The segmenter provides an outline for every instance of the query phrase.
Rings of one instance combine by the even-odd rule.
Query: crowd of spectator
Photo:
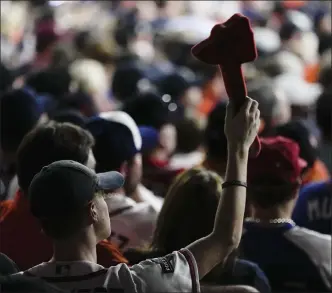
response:
[[[0,292],[212,292],[247,293],[332,292],[332,31],[331,1],[1,1],[0,132]],[[257,47],[258,59],[242,66],[248,91],[241,109],[237,109],[228,95],[219,68],[196,60],[191,53],[192,46],[208,37],[213,26],[226,20],[236,12],[249,18]],[[262,149],[256,157],[249,150],[257,134]]]

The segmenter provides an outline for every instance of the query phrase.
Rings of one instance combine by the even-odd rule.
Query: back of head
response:
[[[308,163],[307,167],[310,168],[312,167],[317,157],[317,152],[318,142],[314,135],[310,131],[303,121],[299,120],[294,120],[290,122],[276,127],[275,131],[275,135],[285,137],[290,139],[296,142],[300,149],[300,157],[304,159]]]
[[[51,96],[57,99],[70,92],[73,84],[72,79],[68,71],[68,67],[61,67],[57,68],[50,68],[33,73],[29,75],[26,81],[27,86],[31,88],[39,94],[46,94]]]
[[[123,64],[120,63],[113,74],[112,85],[111,84],[113,95],[114,93],[115,98],[122,102],[131,99],[137,95],[140,91],[143,86],[144,89],[145,82],[149,87],[150,85],[145,72],[145,68],[139,64],[128,62],[127,64],[126,62]]]
[[[68,110],[64,110],[56,111],[52,116],[52,120],[53,120],[60,123],[66,123],[64,122],[70,123],[77,126],[82,127],[80,128],[85,128],[86,124],[86,117],[84,117],[78,110],[70,109],[66,109]]]
[[[218,103],[215,107],[209,114],[207,124],[204,135],[204,143],[206,150],[208,158],[226,160],[227,156],[227,139],[224,132],[224,129],[226,113],[227,103]]]
[[[212,230],[221,190],[222,179],[215,173],[202,168],[196,168],[185,172],[178,177],[168,191],[161,211],[159,215],[156,229],[154,235],[152,246],[156,249],[168,253],[186,246],[196,240],[209,234]]]
[[[248,190],[249,200],[256,206],[262,208],[270,208],[287,203],[294,198],[301,184],[301,179],[303,171],[307,164],[300,156],[300,150],[298,144],[292,140],[279,136],[275,137],[261,138],[261,151],[257,158],[251,158],[248,163]]]
[[[177,101],[179,101],[184,94],[187,89],[191,86],[191,81],[186,75],[181,73],[182,72],[174,72],[170,74],[169,74],[162,78],[161,79],[158,83],[158,87],[159,91],[163,94],[167,94],[171,96],[172,100]]]
[[[43,107],[39,103],[34,93],[23,89],[18,90],[13,90],[6,93],[1,97],[0,102],[1,120],[0,125],[1,129],[0,133],[1,141],[1,147],[3,151],[14,152],[16,151],[24,136],[33,128],[38,124],[40,118],[43,113]]]
[[[145,93],[139,94],[135,99],[131,100],[124,104],[123,111],[129,114],[138,125],[148,126],[153,127],[156,129],[160,129],[164,125],[168,123],[169,119],[169,112],[166,103],[164,103],[160,95],[154,92],[150,91]]]
[[[101,63],[95,60],[89,59],[78,59],[72,63],[69,69],[70,74],[73,79],[80,87],[85,92],[92,95],[100,95],[105,97],[109,90],[109,82],[107,74],[105,69]]]
[[[330,88],[320,95],[317,101],[316,106],[316,120],[319,127],[320,128],[325,139],[330,140],[332,139],[332,87],[330,87]]]
[[[90,150],[93,144],[93,139],[90,133],[84,130],[79,127],[69,123],[59,123],[53,122],[36,128],[26,135],[19,148],[17,154],[17,173],[19,185],[26,194],[34,176],[45,166],[60,160],[71,160],[76,161],[82,164],[86,164],[88,160]]]
[[[199,127],[195,121],[186,118],[176,122],[175,127],[176,125],[177,139],[177,146],[176,151],[179,153],[184,153],[184,154],[193,152],[198,150],[198,149],[201,145],[203,136],[203,132]]]
[[[271,81],[268,79],[261,79],[259,80],[254,80],[248,84],[248,95],[254,99],[258,101],[261,115],[261,120],[262,118],[264,125],[264,129],[261,131],[264,133],[270,130],[270,129],[274,124],[277,116],[282,109],[279,109],[279,106],[277,94],[275,88],[271,85]]]
[[[87,124],[87,129],[93,134],[95,141],[93,151],[96,161],[96,172],[105,172],[111,170],[120,170],[123,163],[131,161],[134,157],[137,154],[141,151],[142,145],[142,138],[139,130],[135,122],[127,113],[120,111],[112,111],[108,112],[105,112],[97,116],[90,119]]]

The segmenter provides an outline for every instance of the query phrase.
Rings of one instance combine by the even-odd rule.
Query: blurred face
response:
[[[127,195],[129,195],[135,191],[137,187],[137,185],[141,182],[142,174],[142,157],[140,153],[138,153],[128,162],[127,163],[125,174],[126,176],[126,180],[124,186],[125,191]]]
[[[165,124],[161,129],[159,135],[159,142],[162,147],[165,151],[166,149],[167,154],[170,155],[174,152],[177,144],[177,134],[175,126],[171,124]]]
[[[92,209],[91,213],[94,221],[94,229],[98,242],[109,237],[111,234],[111,227],[109,215],[108,207],[103,195],[99,194],[97,194],[93,200],[91,208]]]

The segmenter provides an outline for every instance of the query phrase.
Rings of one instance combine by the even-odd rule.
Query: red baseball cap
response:
[[[268,177],[282,180],[293,184],[301,175],[302,170],[307,166],[307,162],[299,157],[300,150],[298,144],[292,140],[281,136],[276,137],[266,138],[260,138],[261,144],[261,151],[258,156],[259,157],[249,159],[248,168],[248,182],[259,181],[260,178]]]

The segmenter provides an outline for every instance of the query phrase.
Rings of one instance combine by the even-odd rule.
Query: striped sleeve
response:
[[[191,252],[186,249],[182,250],[162,257],[144,261],[132,267],[131,272],[138,293],[157,292],[189,292],[200,293],[200,286],[196,262]]]

